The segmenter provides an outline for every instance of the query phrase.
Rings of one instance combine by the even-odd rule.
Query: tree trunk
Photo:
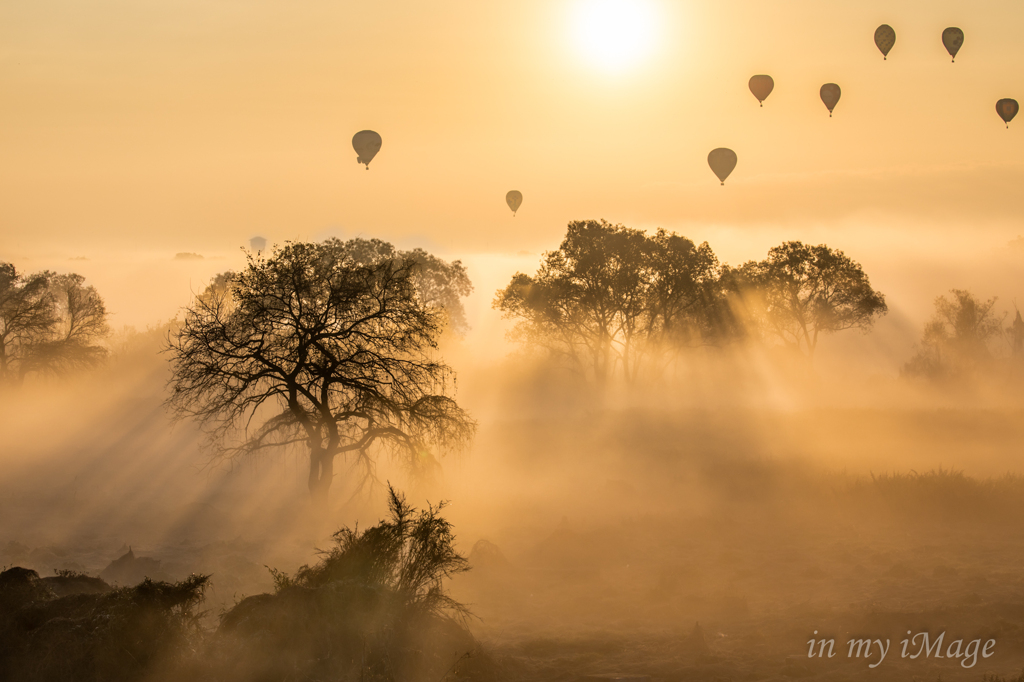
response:
[[[310,466],[308,482],[308,487],[313,504],[318,507],[323,508],[327,506],[329,491],[333,478],[333,455],[323,450],[315,450],[310,453]]]

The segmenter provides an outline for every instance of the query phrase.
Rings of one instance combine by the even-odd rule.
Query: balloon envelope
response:
[[[516,212],[520,206],[523,198],[521,192],[513,190],[506,193],[506,202],[515,215]]]
[[[364,130],[355,134],[352,140],[353,149],[357,152],[357,163],[365,164],[368,171],[368,165],[380,149],[382,144],[382,140],[379,134],[371,130]]]
[[[956,27],[949,27],[944,30],[942,34],[942,40],[943,44],[955,62],[955,57],[964,42],[964,34],[962,30]]]
[[[834,83],[827,83],[822,86],[820,90],[820,96],[830,113],[830,117],[833,110],[841,96],[841,87]]]
[[[875,30],[874,39],[876,45],[883,55],[884,60],[896,42],[896,35],[894,29],[886,24],[882,24]]]
[[[771,76],[767,75],[755,75],[749,79],[748,86],[753,95],[758,99],[759,103],[762,103],[772,91],[774,87],[774,82]]]
[[[727,148],[716,148],[709,153],[708,158],[709,165],[714,173],[720,179],[722,186],[727,177],[731,174],[737,163],[737,156],[735,152]]]
[[[1019,111],[1019,106],[1016,100],[1008,98],[1004,98],[999,100],[996,105],[997,113],[1007,125]]]

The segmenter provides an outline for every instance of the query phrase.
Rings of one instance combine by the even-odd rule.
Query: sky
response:
[[[855,2],[719,0],[633,0],[634,12],[613,22],[608,37],[588,35],[611,0],[413,1],[113,0],[7,0],[0,4],[0,255],[26,269],[76,270],[103,292],[118,323],[143,325],[171,317],[213,273],[241,264],[240,248],[257,233],[278,244],[290,239],[376,237],[466,261],[478,283],[470,314],[480,327],[494,292],[517,269],[533,269],[541,252],[558,246],[569,220],[599,218],[644,229],[663,227],[710,244],[730,264],[761,257],[781,240],[802,239],[841,248],[883,279],[897,277],[902,264],[948,271],[952,257],[980,264],[1021,233],[1024,117],[1006,128],[994,110],[999,97],[1024,98],[1024,5],[1019,2]],[[384,146],[367,170],[357,164],[351,135],[365,128],[380,132]],[[707,153],[718,146],[735,149],[740,162],[723,187],[707,167]],[[954,64],[939,40],[945,26],[962,27],[966,40]],[[772,75],[776,88],[761,108],[746,86],[751,75]],[[874,29],[883,22],[894,27],[898,39],[886,61],[873,44]],[[828,81],[842,86],[842,97],[831,119],[817,92]],[[521,190],[525,199],[515,218],[503,201],[508,189]],[[913,302],[930,301],[952,283],[925,287]],[[174,261],[179,252],[202,254],[202,261]]]

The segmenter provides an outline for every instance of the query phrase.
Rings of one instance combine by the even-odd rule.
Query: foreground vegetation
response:
[[[9,569],[0,576],[0,678],[24,680],[425,680],[566,680],[612,672],[680,682],[695,680],[873,679],[878,680],[1013,680],[1024,661],[1024,581],[1018,567],[1024,556],[1024,477],[978,479],[950,469],[865,476],[823,472],[778,462],[692,459],[657,472],[675,490],[703,490],[705,497],[687,513],[687,499],[665,509],[661,492],[645,479],[614,480],[594,490],[583,483],[561,524],[537,524],[553,512],[542,502],[463,558],[440,506],[417,511],[391,490],[389,517],[364,531],[343,528],[316,561],[291,573],[274,570],[271,591],[225,603],[218,618],[199,609],[212,584],[231,575],[197,576],[111,588],[100,580],[66,572],[46,579],[27,569]],[[869,635],[897,640],[909,629],[996,639],[996,657],[964,670],[956,661],[889,659],[873,671],[861,660],[808,661],[805,644],[813,629],[838,638]]]
[[[355,679],[380,681],[457,679],[461,671],[486,665],[486,656],[469,660],[478,647],[465,625],[469,610],[448,595],[443,581],[469,568],[466,559],[456,552],[450,524],[439,513],[444,505],[417,512],[393,488],[389,492],[390,518],[362,532],[346,528],[335,534],[335,545],[314,566],[304,566],[293,576],[274,570],[275,592],[244,598],[223,613],[218,627],[211,631],[201,628],[199,608],[211,577],[195,574],[179,582],[156,582],[147,578],[135,586],[114,589],[102,580],[66,571],[52,578],[40,578],[36,571],[15,566],[0,574],[0,679],[30,682],[118,680],[298,680]]]

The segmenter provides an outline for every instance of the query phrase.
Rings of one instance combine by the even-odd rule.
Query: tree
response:
[[[966,377],[992,360],[991,342],[1000,336],[1002,331],[1002,318],[996,316],[993,310],[997,299],[993,297],[984,302],[967,290],[951,289],[951,299],[941,295],[935,299],[935,313],[925,326],[921,341],[915,354],[903,367],[903,373],[908,376],[926,377],[933,379]]]
[[[712,329],[714,289],[719,264],[706,243],[697,248],[689,239],[659,230],[653,238],[638,230],[591,220],[569,222],[567,234],[558,250],[546,253],[536,276],[517,273],[506,288],[497,292],[493,305],[507,317],[518,321],[511,336],[527,345],[539,348],[604,384],[618,371],[627,382],[635,381],[644,362],[674,344],[708,336]]]
[[[1011,350],[1011,355],[1015,360],[1024,357],[1024,320],[1021,315],[1019,310],[1016,310],[1016,315],[1008,331]]]
[[[107,351],[94,343],[109,332],[106,309],[102,299],[92,286],[85,286],[83,277],[76,274],[61,275],[47,271],[30,275],[21,275],[11,263],[0,263],[0,384],[21,384],[29,374],[65,375],[76,369],[94,366],[103,360]]]
[[[687,238],[659,229],[650,241],[651,278],[648,290],[647,314],[649,335],[669,345],[691,345],[695,343],[718,342],[734,332],[721,285],[722,267],[707,242],[697,246]]]
[[[726,277],[746,314],[746,319],[765,335],[775,337],[803,351],[812,360],[821,335],[854,328],[869,329],[876,318],[888,312],[884,296],[871,287],[868,277],[860,265],[841,252],[825,245],[811,246],[795,240],[771,249],[765,261],[747,263],[737,270],[728,272]]]
[[[474,290],[465,268],[459,260],[447,262],[419,248],[408,251],[399,251],[391,244],[378,239],[367,239],[355,238],[345,244],[355,264],[371,264],[387,260],[404,259],[416,264],[411,278],[417,295],[426,306],[443,312],[447,328],[462,336],[469,329],[462,300]],[[232,270],[216,274],[203,295],[227,291],[235,274]]]
[[[309,456],[308,488],[315,503],[325,505],[334,475],[334,460],[339,455],[351,455],[363,466],[364,482],[373,476],[374,454],[382,449],[404,457],[413,469],[434,463],[431,447],[443,452],[461,447],[471,438],[476,425],[454,400],[454,372],[435,356],[444,313],[425,304],[413,285],[420,265],[409,257],[365,259],[363,240],[343,242],[335,239],[320,243],[288,243],[267,258],[249,254],[247,268],[231,278],[228,290],[210,290],[195,299],[178,331],[169,338],[172,369],[170,405],[177,417],[194,417],[205,427],[217,456],[243,456],[291,445],[304,446]]]

